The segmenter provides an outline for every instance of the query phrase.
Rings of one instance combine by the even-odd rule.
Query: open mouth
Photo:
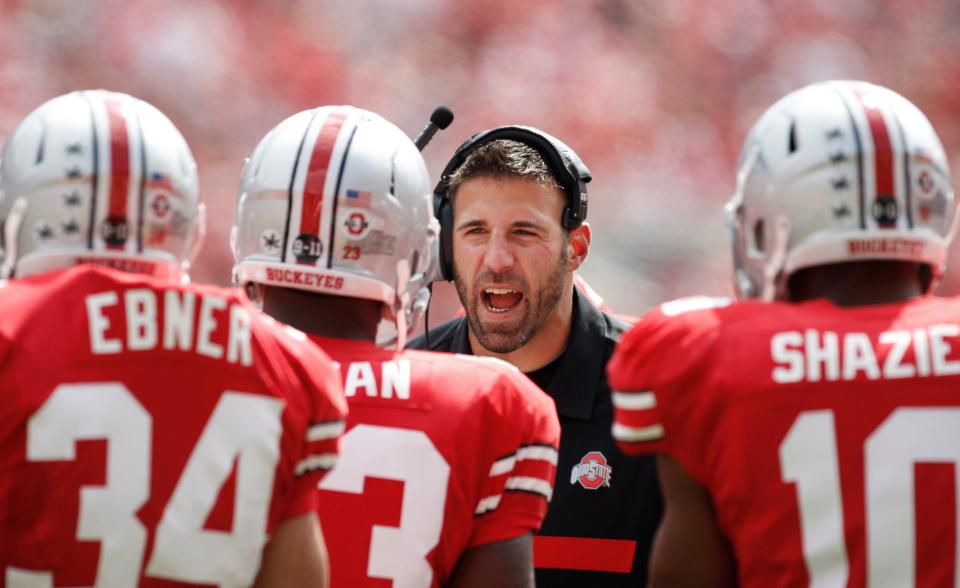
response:
[[[486,288],[482,290],[481,296],[486,310],[492,313],[505,313],[519,305],[523,298],[523,293],[511,289],[501,288]]]

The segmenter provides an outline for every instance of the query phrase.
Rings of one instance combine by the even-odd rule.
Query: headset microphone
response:
[[[452,122],[454,118],[454,114],[447,106],[439,106],[433,112],[429,121],[418,134],[414,140],[416,147],[421,151],[426,147],[437,131],[446,129]]]
[[[444,130],[451,124],[454,118],[454,113],[448,107],[440,105],[436,108],[431,115],[430,120],[418,134],[414,140],[416,146],[421,152],[431,140],[438,130]],[[430,349],[429,320],[429,310],[430,304],[428,303],[425,310],[424,323],[427,348]],[[428,286],[430,293],[430,300],[432,300],[432,280]]]

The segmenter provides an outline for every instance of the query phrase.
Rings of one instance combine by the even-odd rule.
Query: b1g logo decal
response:
[[[595,490],[601,487],[610,487],[612,476],[612,467],[607,464],[607,460],[601,452],[597,451],[591,451],[584,456],[579,463],[572,468],[570,483],[575,485],[578,481],[582,487],[589,490]]]
[[[166,217],[168,212],[170,211],[171,205],[168,198],[165,194],[161,193],[155,196],[152,200],[150,207],[154,214],[158,219],[162,219]]]
[[[124,244],[128,238],[129,232],[128,224],[124,218],[120,217],[109,217],[102,222],[100,229],[100,233],[103,240],[110,246],[120,246]]]
[[[315,263],[322,254],[323,247],[321,242],[317,236],[307,233],[298,236],[294,241],[292,245],[292,251],[299,263]]]
[[[882,227],[892,227],[896,225],[898,210],[897,203],[893,196],[886,195],[882,195],[877,197],[873,204],[872,209],[873,215],[878,224]]]

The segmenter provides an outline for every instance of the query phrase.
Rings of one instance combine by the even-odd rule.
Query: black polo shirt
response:
[[[653,457],[628,458],[617,449],[611,436],[613,408],[605,367],[620,336],[630,325],[602,312],[574,289],[573,319],[568,347],[556,362],[530,374],[543,387],[543,380],[550,379],[544,390],[555,399],[561,426],[561,436],[557,478],[553,497],[540,534],[535,538],[534,553],[537,587],[645,586],[649,551],[663,510]],[[466,318],[458,318],[430,331],[430,350],[471,354]],[[426,349],[426,338],[421,336],[410,343],[411,348]]]

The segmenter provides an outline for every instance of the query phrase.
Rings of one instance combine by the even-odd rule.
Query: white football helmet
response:
[[[237,222],[232,239],[237,264],[234,271],[235,281],[243,288],[252,283],[298,289],[333,295],[383,301],[387,317],[396,323],[398,348],[403,346],[407,332],[430,300],[427,285],[435,266],[434,245],[439,229],[432,213],[431,188],[426,165],[416,146],[400,129],[374,113],[348,106],[326,106],[292,115],[263,137],[244,167],[239,194]]]
[[[802,268],[839,262],[866,260],[903,260],[929,265],[932,271],[931,289],[942,275],[956,215],[948,162],[939,138],[924,114],[905,98],[885,88],[863,82],[835,81],[812,84],[788,95],[768,109],[748,135],[740,158],[736,190],[726,208],[732,229],[737,297],[771,299],[784,297],[788,276]]]
[[[0,217],[4,222],[4,277],[20,277],[83,263],[104,265],[139,273],[149,273],[175,280],[183,278],[203,239],[202,208],[198,206],[197,167],[185,139],[167,117],[150,104],[125,94],[97,90],[70,93],[50,100],[29,114],[17,127],[5,145],[0,163]]]

